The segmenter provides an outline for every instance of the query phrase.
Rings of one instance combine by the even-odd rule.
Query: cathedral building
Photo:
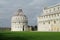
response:
[[[57,4],[49,7],[45,7],[43,10],[43,14],[42,15],[37,17],[37,21],[38,25],[37,23],[38,29],[38,31],[48,31],[55,32],[60,31],[60,4]]]
[[[12,16],[11,23],[11,31],[28,31],[28,20],[27,16],[23,13],[22,9],[18,9],[18,10],[14,16]]]

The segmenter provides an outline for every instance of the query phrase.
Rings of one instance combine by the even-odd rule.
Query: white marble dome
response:
[[[23,13],[22,9],[18,9],[18,10],[14,16],[12,17],[11,22],[11,31],[26,31],[27,29],[28,23],[28,19],[24,13]]]
[[[24,23],[28,23],[28,17],[27,19],[26,14],[25,16],[22,10],[23,9],[19,9],[16,14],[12,17],[12,22],[14,22],[19,23],[17,22]]]

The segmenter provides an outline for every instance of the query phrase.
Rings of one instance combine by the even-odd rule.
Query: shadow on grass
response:
[[[0,40],[29,40],[24,37],[16,36],[11,37],[13,36],[9,36],[9,37],[3,34],[0,34]]]
[[[35,33],[35,32],[30,33],[29,31],[29,33],[23,32],[18,33],[20,32],[11,32],[13,33],[7,32],[2,32],[4,33],[0,33],[0,40],[60,40],[60,33],[46,33],[44,32],[40,33],[42,32],[38,33],[40,32]]]

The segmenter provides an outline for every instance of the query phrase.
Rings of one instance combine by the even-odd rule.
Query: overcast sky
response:
[[[0,27],[10,27],[11,23],[10,25],[11,21],[10,23],[11,19],[11,15],[12,17],[16,11],[20,8],[23,10],[24,14],[28,17],[28,21],[29,23],[27,24],[32,25],[36,25],[37,23],[37,16],[41,15],[42,13],[43,8],[49,6],[54,5],[60,3],[60,0],[0,0]]]

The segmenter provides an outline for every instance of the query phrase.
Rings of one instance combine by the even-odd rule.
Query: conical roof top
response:
[[[16,13],[12,18],[12,22],[18,22],[25,23],[26,22],[27,24],[28,19],[26,15],[23,13],[22,9],[18,9]],[[17,16],[17,20],[16,17],[15,16]],[[15,17],[15,18],[14,19],[14,17]],[[23,19],[22,20],[22,18],[23,18]]]
[[[23,9],[18,9],[15,15],[16,16],[24,16],[26,17],[26,15],[24,15],[23,11],[21,10]]]
[[[18,11],[18,15],[19,14],[24,11],[21,10],[23,9],[18,9],[17,13]]]

